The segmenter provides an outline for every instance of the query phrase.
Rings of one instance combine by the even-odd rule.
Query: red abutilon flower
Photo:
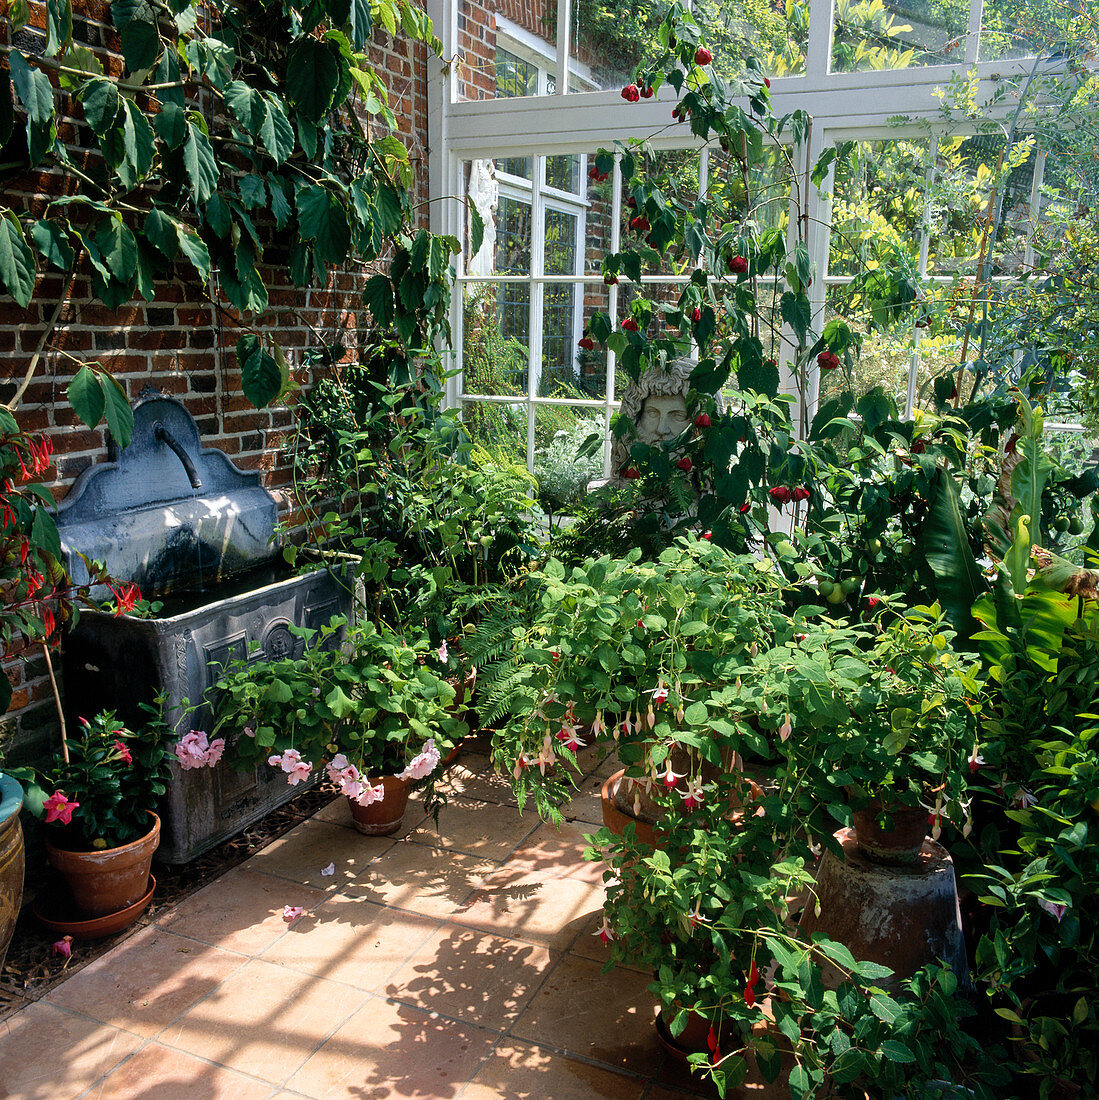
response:
[[[840,359],[830,350],[825,350],[818,355],[817,362],[820,369],[829,371],[837,369],[840,365]]]
[[[780,505],[787,503],[792,499],[792,494],[789,488],[782,486],[777,486],[768,490],[768,494],[774,502]]]
[[[636,232],[648,232],[651,228],[649,221],[644,215],[637,215],[629,221],[629,228]]]
[[[645,85],[640,88],[640,94],[642,98],[649,99],[654,95],[654,90],[650,85]]]
[[[911,446],[911,453],[916,454],[921,454],[925,452],[926,448],[925,442],[922,440],[915,440]]]
[[[628,317],[622,320],[621,326],[623,330],[633,332],[639,331],[639,327],[638,322],[631,317]]]
[[[693,465],[691,460],[688,456],[684,456],[679,459],[676,465],[682,472],[689,472],[692,468]]]
[[[809,499],[810,495],[810,492],[806,487],[800,486],[793,489],[791,496],[794,501],[801,501]]]
[[[763,80],[765,87],[770,88],[771,84],[769,77],[764,77]]]
[[[625,205],[630,209],[637,210],[637,201],[634,196],[630,195],[625,199]]]
[[[592,338],[585,336],[578,341],[578,345],[581,349],[590,351],[594,349],[595,345],[594,341]]]
[[[870,609],[874,609],[881,603],[881,599],[877,596],[872,595],[868,597],[867,603]]]
[[[117,751],[121,760],[128,766],[132,765],[132,755],[129,749],[122,740],[116,739],[114,743],[114,747]]]
[[[692,312],[691,317],[692,322],[697,323],[701,320],[702,313],[700,307],[695,307]]]
[[[631,480],[640,478],[640,472],[636,467],[630,466],[625,469],[622,474],[623,478]]]
[[[637,102],[640,98],[640,90],[636,84],[631,83],[627,85],[621,90],[621,97],[629,102]]]
[[[748,270],[748,261],[744,256],[736,255],[728,259],[727,264],[730,271],[734,274],[745,274]]]
[[[47,824],[59,821],[63,826],[71,823],[74,810],[78,808],[80,804],[70,800],[62,791],[57,790],[43,802],[46,813],[45,820]]]
[[[704,47],[699,47],[696,51],[694,61],[700,66],[705,66],[711,63],[713,56],[711,51]]]
[[[707,428],[711,426],[711,417],[706,413],[700,413],[695,420],[695,426],[701,428]]]
[[[609,273],[604,276],[604,283],[609,286],[618,284],[619,280],[617,275]]]

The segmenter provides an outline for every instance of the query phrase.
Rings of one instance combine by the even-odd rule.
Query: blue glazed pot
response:
[[[0,968],[2,968],[20,910],[24,878],[24,840],[19,816],[23,803],[23,791],[21,785],[10,776],[0,773]]]

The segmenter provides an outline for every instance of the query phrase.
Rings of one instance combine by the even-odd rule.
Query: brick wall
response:
[[[289,514],[290,459],[284,444],[294,415],[289,405],[257,411],[242,396],[234,349],[241,330],[233,308],[216,305],[182,266],[172,279],[158,286],[154,303],[138,299],[113,311],[92,300],[87,274],[78,275],[34,378],[16,412],[23,428],[50,437],[56,459],[49,488],[60,501],[83,470],[106,459],[105,429],[89,430],[77,421],[64,392],[80,361],[98,362],[120,381],[132,401],[148,384],[179,398],[196,418],[206,446],[218,447],[244,468],[263,470],[265,486],[281,497],[284,515]],[[359,269],[334,272],[327,286],[301,290],[293,287],[274,247],[265,252],[271,309],[260,321],[287,351],[297,382],[307,386],[312,380],[301,353],[320,338],[353,348],[361,306],[361,286],[369,273]],[[381,31],[370,46],[371,61],[387,78],[391,103],[417,170],[418,199],[427,199],[426,160],[427,71],[425,47],[391,40]],[[0,720],[0,744],[14,759],[37,750],[57,726],[40,646],[32,652],[13,655],[1,665],[14,687],[12,706]],[[64,278],[55,273],[41,275],[30,309],[22,310],[9,298],[0,299],[0,401],[9,401],[23,376],[63,290]],[[73,37],[94,50],[109,71],[120,71],[119,38],[111,25],[108,2],[77,0]],[[43,171],[5,185],[4,204],[19,204],[29,196],[38,211],[61,190],[62,180]],[[45,22],[44,4],[31,4],[32,22],[18,44],[29,50]],[[78,134],[68,122],[66,137]]]

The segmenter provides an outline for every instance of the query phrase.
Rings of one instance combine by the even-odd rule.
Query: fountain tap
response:
[[[192,460],[183,447],[163,424],[158,421],[154,424],[154,437],[168,446],[180,458],[193,489],[198,490],[202,488],[202,483]]]

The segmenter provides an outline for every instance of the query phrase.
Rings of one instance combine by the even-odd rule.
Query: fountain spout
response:
[[[154,426],[154,435],[157,440],[167,445],[179,458],[184,468],[193,489],[198,490],[202,488],[202,482],[199,477],[193,461],[182,446],[170,432],[161,422],[157,421]]]

